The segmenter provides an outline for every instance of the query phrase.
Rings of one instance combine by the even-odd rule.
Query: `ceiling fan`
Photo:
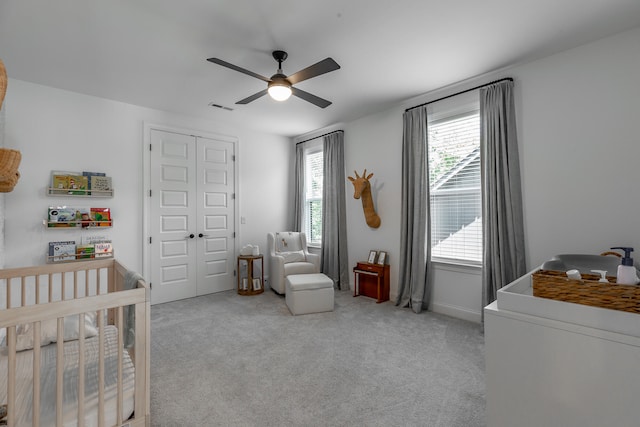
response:
[[[341,68],[332,58],[327,58],[293,74],[289,76],[284,75],[282,71],[282,62],[286,60],[288,55],[285,51],[277,50],[272,52],[272,56],[278,63],[278,71],[270,78],[268,78],[253,72],[229,63],[218,58],[209,58],[206,60],[214,63],[265,81],[267,84],[267,88],[235,103],[238,104],[247,104],[263,96],[268,93],[274,100],[283,101],[289,98],[292,94],[321,108],[325,108],[331,104],[331,102],[292,86],[298,83]]]

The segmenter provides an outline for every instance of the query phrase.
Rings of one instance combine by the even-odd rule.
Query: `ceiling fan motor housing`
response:
[[[276,50],[272,52],[272,54],[273,58],[279,63],[280,63],[286,60],[288,56],[287,52],[280,50]]]
[[[292,86],[285,75],[280,73],[277,73],[272,76],[271,77],[271,82],[269,82],[268,87],[271,87],[272,85],[285,86],[291,87]]]

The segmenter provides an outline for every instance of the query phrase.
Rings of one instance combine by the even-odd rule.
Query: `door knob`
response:
[[[209,237],[209,236],[202,233],[199,233],[198,237],[202,238],[203,237]]]
[[[189,238],[193,239],[195,236],[192,232],[191,234],[185,237],[185,239]]]

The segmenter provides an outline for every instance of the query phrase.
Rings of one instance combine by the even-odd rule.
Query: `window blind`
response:
[[[430,207],[432,258],[436,260],[461,261],[467,263],[478,264],[482,262],[482,209],[480,167],[480,126],[477,93],[475,102],[465,102],[452,108],[442,109],[433,114],[428,126],[428,152],[430,196]]]
[[[309,244],[314,245],[320,245],[322,240],[322,204],[323,182],[323,151],[320,149],[313,149],[305,152],[305,232]]]

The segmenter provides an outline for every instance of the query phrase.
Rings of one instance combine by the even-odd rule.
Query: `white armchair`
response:
[[[269,277],[270,287],[276,292],[280,294],[285,294],[285,279],[287,275],[320,273],[320,256],[309,252],[307,246],[306,234],[299,232],[277,232],[268,234],[269,270]]]

